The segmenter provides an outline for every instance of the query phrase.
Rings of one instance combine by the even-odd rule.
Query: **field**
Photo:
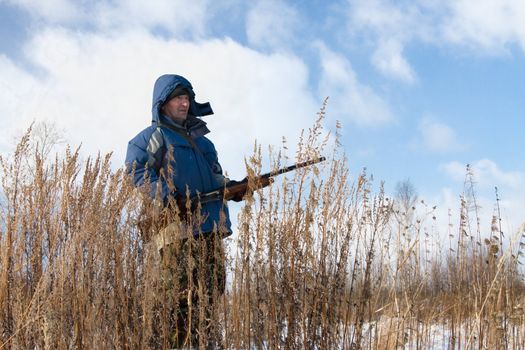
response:
[[[257,146],[246,167],[252,175],[264,169],[329,154],[328,160],[321,165],[302,169],[247,197],[239,216],[236,235],[227,239],[228,286],[226,291],[214,304],[203,302],[192,311],[204,348],[209,334],[215,334],[225,349],[523,349],[525,345],[525,286],[519,269],[525,243],[525,228],[504,239],[501,234],[501,217],[479,218],[475,209],[475,197],[468,191],[461,195],[461,216],[453,219],[456,229],[443,233],[434,223],[434,208],[409,196],[388,197],[367,173],[352,174],[336,140],[333,146],[320,133],[321,111],[319,121],[300,139],[294,159],[288,159],[279,152],[265,156]],[[19,143],[13,155],[2,157],[0,173],[2,185],[0,228],[0,349],[130,349],[169,348],[168,312],[178,306],[178,287],[164,288],[158,252],[142,238],[138,223],[146,217],[155,217],[155,206],[142,200],[144,194],[134,188],[122,169],[112,172],[109,155],[80,161],[78,150],[66,148],[64,155],[50,158],[37,149],[30,130]],[[482,232],[479,221],[493,222],[491,232]],[[175,209],[165,213],[169,220],[179,220]],[[198,261],[189,259],[199,268]],[[199,277],[193,283],[199,287]]]

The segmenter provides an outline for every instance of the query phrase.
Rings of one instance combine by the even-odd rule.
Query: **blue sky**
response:
[[[14,138],[33,121],[51,121],[63,129],[69,144],[81,144],[85,155],[114,151],[113,164],[118,168],[124,159],[127,141],[149,123],[152,84],[158,75],[171,72],[185,75],[195,86],[198,100],[211,102],[216,114],[208,119],[224,167],[234,179],[243,177],[243,157],[249,153],[256,138],[262,145],[279,145],[284,135],[293,144],[300,130],[310,127],[325,97],[330,96],[324,128],[333,132],[336,119],[343,124],[343,143],[353,174],[365,168],[392,193],[397,182],[409,178],[427,204],[437,205],[441,222],[448,222],[447,211],[457,212],[467,164],[473,165],[479,197],[487,227],[495,207],[494,186],[498,186],[507,231],[515,232],[525,219],[525,124],[523,120],[525,69],[525,2],[510,0],[427,0],[397,1],[375,0],[245,1],[237,0],[211,1],[144,1],[0,0],[0,113],[4,125],[0,140],[0,152],[10,152]]]

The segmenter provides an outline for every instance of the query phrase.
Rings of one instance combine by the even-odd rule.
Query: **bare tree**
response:
[[[44,164],[47,163],[49,157],[54,150],[58,152],[57,147],[66,143],[66,140],[64,136],[65,132],[57,126],[55,122],[47,121],[37,121],[39,122],[34,122],[25,130],[19,132],[14,138],[14,140],[20,140],[24,135],[28,135],[29,138],[27,146],[28,149],[24,157],[25,158],[24,165],[28,170],[33,175],[35,168],[36,160]],[[17,145],[18,141],[15,142]]]
[[[417,202],[418,196],[416,189],[412,182],[407,178],[406,180],[400,181],[396,184],[395,194],[395,198],[398,205],[398,210],[408,215],[409,213],[414,211],[416,202]]]
[[[33,125],[32,138],[31,136],[33,155],[37,156],[44,160],[46,159],[55,147],[66,142],[64,135],[64,131],[58,128],[56,123],[48,121],[41,121],[37,122]]]

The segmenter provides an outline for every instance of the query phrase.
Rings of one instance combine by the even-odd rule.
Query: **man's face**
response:
[[[189,97],[186,93],[175,97],[171,99],[163,105],[162,110],[163,114],[169,117],[177,123],[182,124],[186,119],[188,114],[190,103]]]

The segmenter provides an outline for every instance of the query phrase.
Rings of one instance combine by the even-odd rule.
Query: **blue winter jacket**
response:
[[[196,117],[214,114],[209,103],[202,104],[195,102],[195,96],[191,83],[183,77],[176,75],[164,75],[158,78],[154,86],[152,108],[152,124],[129,141],[126,158],[127,171],[134,176],[133,180],[136,186],[142,186],[147,178],[150,185],[150,197],[155,198],[159,189],[162,202],[166,204],[169,196],[181,195],[186,198],[186,189],[193,196],[198,193],[205,193],[216,189],[224,185],[224,178],[215,148],[212,142],[203,135],[210,133],[205,122]],[[220,200],[202,204],[201,215],[204,221],[200,227],[200,233],[206,233],[219,230],[221,234],[226,236],[231,234],[231,225],[227,205]],[[166,116],[161,114],[160,109],[173,90],[180,86],[184,88],[190,93],[190,103],[189,114],[184,126],[179,125]],[[170,174],[168,181],[160,175],[160,168],[166,174]],[[169,156],[172,149],[173,157]],[[199,234],[198,229],[193,233]]]

